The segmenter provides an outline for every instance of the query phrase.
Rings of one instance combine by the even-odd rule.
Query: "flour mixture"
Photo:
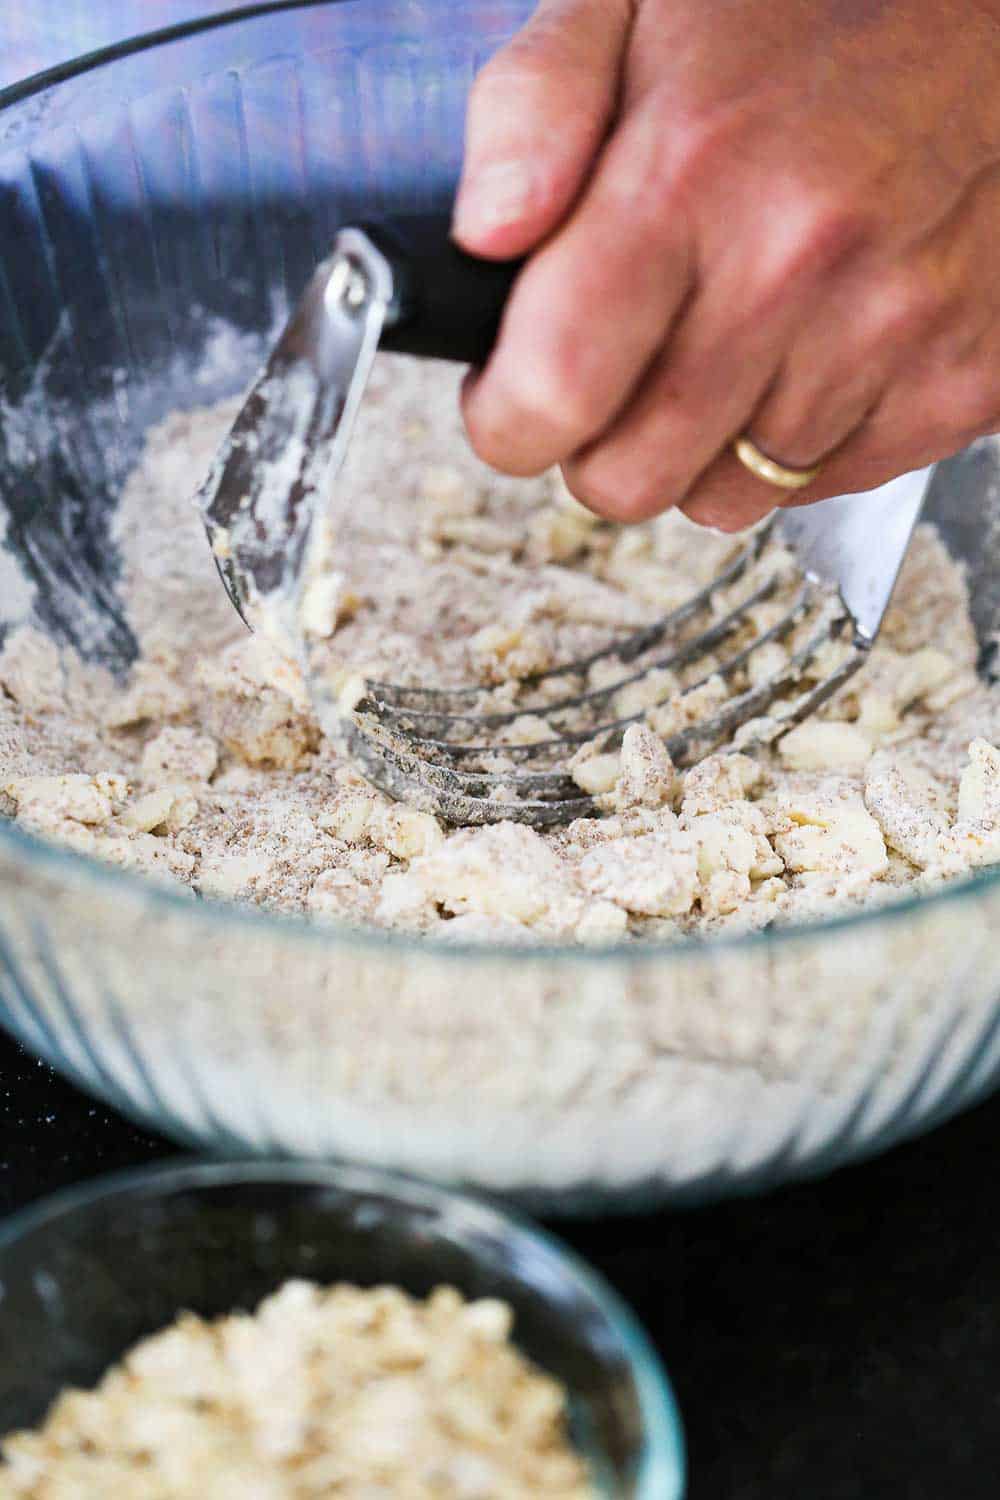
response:
[[[39,1430],[12,1434],[0,1443],[0,1500],[149,1500],[155,1496],[184,1500],[243,1495],[272,1500],[314,1500],[320,1496],[389,1496],[402,1500],[499,1496],[513,1500],[596,1500],[596,1491],[568,1438],[565,1388],[530,1363],[511,1342],[512,1310],[497,1300],[466,1301],[452,1288],[440,1287],[426,1300],[413,1299],[397,1287],[320,1286],[289,1280],[251,1315],[239,1313],[209,1322],[190,1314],[133,1347],[93,1391],[65,1390]]]
[[[237,407],[234,403],[172,416],[150,435],[116,514],[123,597],[143,654],[124,683],[66,654],[30,625],[9,635],[0,654],[0,810],[31,831],[208,897],[460,940],[605,942],[757,928],[924,890],[1000,858],[1000,689],[980,683],[963,575],[930,527],[918,531],[873,659],[835,700],[768,752],[715,754],[685,774],[672,767],[661,739],[723,701],[729,689],[715,676],[694,689],[666,672],[617,696],[617,713],[646,712],[617,753],[579,752],[572,774],[606,811],[545,835],[513,823],[455,831],[376,792],[320,738],[295,670],[241,624],[220,586],[191,497]],[[337,494],[335,571],[310,590],[308,632],[346,691],[363,674],[428,685],[481,681],[495,704],[517,707],[520,680],[660,616],[714,576],[738,544],[669,515],[629,531],[602,524],[568,497],[556,475],[529,482],[500,479],[476,461],[460,432],[454,369],[386,355],[378,362]],[[796,646],[795,638],[757,653],[751,670],[768,676]],[[787,607],[781,594],[752,611],[748,629],[765,630]],[[546,731],[529,711],[507,727],[508,742],[528,741]],[[780,544],[769,543],[759,568],[781,566]]]

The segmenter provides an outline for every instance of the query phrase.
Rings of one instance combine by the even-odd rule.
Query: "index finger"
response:
[[[565,216],[584,184],[614,116],[632,11],[630,0],[543,0],[528,25],[485,65],[475,80],[467,107],[465,153],[455,212],[454,235],[463,248],[486,257],[512,258],[533,249]]]

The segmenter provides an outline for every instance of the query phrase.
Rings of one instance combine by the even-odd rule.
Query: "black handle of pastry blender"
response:
[[[391,221],[367,222],[358,225],[392,267],[395,294],[379,340],[381,349],[478,365],[484,364],[494,346],[505,303],[523,261],[490,262],[462,252],[450,238],[450,214],[397,217]]]

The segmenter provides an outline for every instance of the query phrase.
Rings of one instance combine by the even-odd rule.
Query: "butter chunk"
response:
[[[510,552],[518,540],[508,527],[480,516],[440,516],[433,523],[432,539],[469,548],[473,551],[489,554],[501,554]]]
[[[931,868],[950,858],[951,843],[948,817],[943,805],[942,790],[932,777],[914,767],[903,768],[879,758],[873,763],[865,783],[864,798],[866,806],[881,828],[887,846],[921,869]]]
[[[256,636],[241,640],[225,650],[217,660],[201,660],[195,674],[201,697],[201,713],[204,726],[228,751],[248,765],[293,770],[302,768],[318,744],[319,732],[309,713],[300,671],[264,638]]]
[[[500,728],[497,735],[497,743],[507,745],[526,745],[538,743],[552,737],[553,731],[543,718],[536,714],[525,713]]]
[[[167,833],[179,833],[192,822],[198,811],[198,801],[184,784],[157,788],[131,801],[119,815],[118,824],[137,833],[151,833],[159,829]]]
[[[863,874],[875,879],[888,871],[888,856],[881,828],[869,811],[860,795],[838,796],[816,789],[812,791],[784,792],[778,796],[778,812],[784,815],[784,827],[774,835],[774,847],[792,872],[828,872],[843,875]]]
[[[476,488],[463,473],[452,465],[431,465],[423,471],[420,480],[420,499],[433,514],[443,516],[472,516],[479,510],[482,502]]]
[[[6,783],[2,788],[17,804],[18,814],[22,819],[41,824],[65,820],[92,826],[105,824],[112,816],[112,787],[101,784],[101,779],[84,773],[69,773],[61,775],[45,775],[18,777]]]
[[[1000,752],[986,740],[977,737],[969,746],[969,763],[962,774],[959,787],[958,818],[953,830],[953,838],[960,855],[969,868],[1000,863]]]
[[[705,915],[727,915],[736,911],[749,901],[751,893],[751,883],[748,876],[733,870],[718,870],[702,883],[700,898],[701,909]]]
[[[895,686],[895,700],[898,707],[903,709],[947,684],[956,672],[956,662],[951,656],[933,647],[927,646],[903,658]]]
[[[690,912],[698,889],[698,872],[696,846],[692,837],[679,829],[665,828],[637,837],[625,837],[604,842],[584,856],[579,866],[581,882],[589,892],[639,915],[654,916],[676,916]]]
[[[784,864],[771,845],[769,838],[771,823],[760,806],[746,801],[736,801],[720,806],[716,812],[680,818],[681,826],[686,827],[706,854],[700,857],[700,869],[703,877],[718,869],[729,868],[748,874],[752,881],[760,881],[784,872]],[[706,861],[712,861],[712,869],[708,869]],[[748,847],[750,861],[747,865]]]
[[[535,830],[520,824],[502,823],[481,828],[460,830],[443,842],[440,847],[412,861],[410,869],[432,900],[454,915],[472,912],[487,916],[517,920],[528,925],[560,919],[563,909],[573,905],[569,874],[555,853]]]
[[[635,717],[660,704],[668,702],[677,692],[677,680],[674,674],[665,668],[655,668],[644,673],[634,681],[626,684],[615,694],[613,702],[616,720]]]
[[[994,824],[1000,822],[1000,751],[982,738],[977,738],[969,745],[969,763],[962,773],[959,786],[958,821]]]
[[[687,819],[709,812],[713,812],[728,804],[745,800],[748,792],[756,788],[761,776],[760,768],[749,756],[737,754],[710,754],[686,773],[683,784],[682,818]]]
[[[794,771],[850,771],[863,769],[872,754],[872,738],[864,729],[855,724],[840,721],[812,719],[800,724],[782,737],[777,746],[781,761]]]
[[[319,827],[346,842],[353,844],[362,843],[369,840],[378,809],[378,802],[375,793],[363,786],[348,786],[336,794],[331,804],[317,819]]]
[[[880,646],[866,666],[858,688],[858,725],[875,739],[894,734],[900,728],[902,715],[906,709],[926,696],[942,689],[955,674],[956,664],[953,658],[929,645],[904,656],[885,644]]]
[[[99,834],[95,852],[109,862],[153,877],[184,880],[192,875],[196,862],[194,856],[175,846],[169,840],[141,831],[135,831],[124,837],[120,832],[116,837]]]
[[[364,786],[349,786],[337,793],[330,807],[317,819],[321,829],[350,844],[372,844],[399,859],[410,860],[435,848],[444,839],[441,826],[433,815],[390,801]]]
[[[1000,825],[984,823],[971,823],[958,822],[953,829],[953,839],[957,853],[967,868],[975,868],[1000,863]],[[949,865],[945,864],[945,871],[950,873]]]
[[[167,788],[161,788],[146,794],[134,800],[121,814],[119,822],[126,827],[137,832],[150,833],[165,823],[172,810],[176,799],[173,791]]]
[[[514,678],[526,677],[545,670],[553,664],[551,646],[537,628],[517,621],[486,625],[469,638],[468,647],[470,654],[486,681],[501,682]]]
[[[385,875],[381,883],[374,915],[377,922],[390,926],[395,925],[410,928],[422,928],[437,920],[437,914],[423,882],[411,872],[399,870]]]
[[[441,826],[433,815],[410,808],[402,804],[391,804],[377,809],[371,824],[371,837],[375,843],[399,859],[410,860],[427,853],[441,844],[443,837]]]
[[[690,689],[681,695],[679,702],[683,721],[687,726],[707,722],[729,701],[729,690],[725,681],[721,676],[715,674],[699,685]]]
[[[172,781],[207,782],[215,772],[218,762],[218,748],[214,739],[191,728],[169,726],[163,729],[148,742],[143,751],[141,762],[141,774],[148,780],[168,778]]]
[[[203,894],[220,898],[234,899],[242,892],[252,891],[258,886],[265,887],[273,873],[273,861],[259,849],[245,852],[224,851],[209,858],[203,858],[198,871],[198,888]]]
[[[322,872],[313,883],[306,899],[306,907],[313,915],[338,917],[348,920],[364,920],[369,914],[373,901],[373,891],[369,885],[355,877],[348,869],[334,868]]]
[[[299,610],[299,623],[304,635],[310,639],[327,639],[333,636],[341,623],[352,618],[357,612],[362,602],[359,596],[348,587],[343,573],[331,569],[311,579],[305,588]]]
[[[615,789],[614,802],[619,808],[639,806],[655,809],[669,802],[672,796],[676,779],[674,766],[664,742],[644,724],[632,724],[625,730],[620,756],[620,770]]]
[[[543,562],[566,563],[587,546],[597,519],[574,502],[576,509],[572,511],[562,505],[546,509],[533,516],[528,526],[529,550],[531,555]]]
[[[779,641],[768,641],[756,648],[747,660],[746,667],[748,680],[751,687],[757,687],[786,671],[789,661],[788,652]]]
[[[574,755],[569,763],[569,772],[575,783],[587,794],[593,796],[601,795],[612,792],[618,780],[621,766],[621,755],[618,750],[603,752],[592,744],[585,744]]]
[[[210,716],[213,727],[228,750],[249,765],[294,770],[303,767],[319,740],[314,724],[296,711],[284,696],[264,690],[259,698],[238,700],[225,705],[218,717]]]
[[[719,814],[708,814],[694,820],[689,831],[696,844],[699,876],[705,881],[718,872],[727,871],[749,876],[755,865],[757,849],[754,837],[747,829]]]
[[[724,914],[732,912],[749,899],[751,891],[751,872],[760,866],[757,837],[738,820],[729,816],[730,807],[717,812],[702,815],[691,820],[690,832],[696,846],[701,906],[705,913]]]
[[[574,933],[575,941],[594,946],[621,941],[628,934],[628,913],[620,906],[606,900],[596,900],[588,904],[576,926]]]
[[[61,653],[55,641],[34,628],[22,627],[5,636],[0,653],[0,688],[28,713],[46,712],[63,703],[65,692],[65,672]]]

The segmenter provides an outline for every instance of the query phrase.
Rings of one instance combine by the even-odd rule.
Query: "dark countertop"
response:
[[[700,1210],[554,1226],[612,1281],[638,1311],[662,1352],[680,1404],[689,1446],[691,1500],[994,1500],[1000,1492],[1000,1217],[996,1205],[1000,1096],[925,1138],[827,1180]],[[176,1154],[176,1148],[137,1129],[62,1081],[0,1034],[0,1214],[86,1177]]]

